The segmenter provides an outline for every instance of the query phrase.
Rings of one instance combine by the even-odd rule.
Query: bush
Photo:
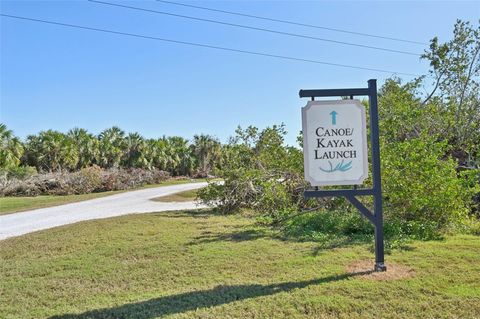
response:
[[[132,188],[140,186],[147,184],[156,184],[162,182],[166,180],[170,177],[169,173],[161,170],[146,170],[138,168],[134,168],[130,169],[114,169],[106,170],[102,172],[102,180],[101,191],[123,190]]]
[[[8,183],[0,188],[0,196],[36,196],[42,194],[42,191],[38,185],[35,180],[37,178],[33,177],[25,180],[15,179],[9,180]]]
[[[60,195],[83,194],[94,192],[99,190],[102,184],[102,180],[101,169],[97,166],[90,167],[84,168],[79,171],[71,173],[62,173],[56,176],[56,178],[51,183],[52,187],[49,188],[46,192],[50,194]]]
[[[90,167],[84,168],[77,172],[73,174],[72,182],[74,182],[76,186],[75,187],[75,192],[78,194],[85,193],[89,193],[97,190],[101,187],[102,183],[102,177],[101,173],[102,171],[100,167],[96,166],[92,166]]]
[[[27,186],[20,182],[18,182],[37,174],[37,170],[33,167],[25,166],[19,166],[17,167],[11,167],[0,169],[0,196],[4,195],[4,192],[7,190],[13,191],[18,188],[24,188]]]
[[[222,164],[220,169],[216,170],[216,174],[224,180],[224,184],[210,183],[208,187],[199,191],[198,196],[204,203],[217,206],[224,213],[234,213],[241,209],[249,209],[255,211],[266,220],[268,219],[272,222],[278,222],[306,205],[302,193],[305,183],[303,179],[302,154],[299,149],[282,145],[286,132],[283,125],[275,125],[260,131],[255,127],[250,127],[244,130],[238,128],[235,136],[224,149]]]
[[[104,170],[97,166],[91,166],[76,172],[66,172],[39,174],[20,179],[15,177],[6,179],[5,185],[0,188],[0,196],[34,196],[42,194],[59,195],[82,194],[94,192],[130,189],[147,184],[155,184],[166,180],[170,177],[167,172],[159,170],[129,169],[118,169]]]
[[[469,206],[473,197],[479,186],[469,180],[473,177],[465,174],[458,174],[456,169],[457,165],[454,160],[444,157],[447,152],[448,147],[446,142],[436,140],[434,136],[424,136],[395,143],[382,143],[382,161],[385,221],[401,221],[403,226],[411,228],[405,232],[411,234],[415,233],[421,237],[431,237],[428,233],[434,230],[443,231],[462,222],[468,216]],[[431,230],[426,233],[420,227],[412,228],[415,223]]]
[[[288,237],[292,237],[298,239],[318,242],[322,248],[334,247],[335,246],[355,243],[360,242],[371,242],[374,232],[374,227],[357,212],[352,210],[336,210],[334,211],[321,210],[303,214],[290,219],[286,222],[283,228],[283,234]]]
[[[15,178],[18,179],[24,179],[32,176],[37,174],[37,171],[35,167],[29,166],[19,166],[15,167],[10,167],[6,169],[0,170],[0,174],[4,175],[6,178],[11,179]]]

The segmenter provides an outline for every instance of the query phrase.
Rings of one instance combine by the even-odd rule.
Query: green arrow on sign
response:
[[[336,115],[339,114],[335,111],[333,111],[329,114],[332,116],[332,125],[336,125]]]

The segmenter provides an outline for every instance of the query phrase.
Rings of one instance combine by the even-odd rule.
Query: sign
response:
[[[384,255],[383,212],[381,177],[379,131],[377,84],[375,79],[369,79],[367,88],[351,88],[300,90],[299,94],[300,98],[309,98],[313,99],[302,110],[304,145],[305,177],[313,186],[328,185],[357,184],[362,183],[368,173],[365,110],[362,104],[357,100],[353,100],[353,96],[368,96],[369,106],[370,135],[372,170],[372,186],[367,188],[326,189],[328,190],[310,189],[304,190],[304,198],[343,197],[358,209],[359,213],[373,224],[375,228],[375,258],[374,271],[387,271]],[[317,97],[340,97],[349,95],[352,100],[332,101],[312,101]],[[367,208],[356,196],[373,196],[373,210]]]
[[[347,185],[362,184],[368,175],[368,160],[365,107],[357,100],[336,100],[332,101],[309,101],[306,106],[302,108],[302,120],[305,178],[313,186],[340,185]]]

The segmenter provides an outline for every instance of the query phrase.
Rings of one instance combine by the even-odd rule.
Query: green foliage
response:
[[[19,139],[13,135],[12,131],[7,129],[6,125],[0,122],[0,169],[7,169],[16,167],[20,164],[20,160],[22,155],[24,151],[23,147]]]
[[[435,222],[437,229],[444,229],[454,222],[459,222],[468,216],[468,204],[478,187],[470,188],[458,175],[456,169],[457,165],[454,160],[444,157],[447,150],[447,142],[437,142],[434,136],[423,136],[421,137],[394,143],[382,143],[382,160],[385,215],[385,220],[399,219],[407,222],[414,221],[425,223]]]
[[[84,129],[78,128],[71,129],[65,134],[53,130],[43,131],[36,135],[30,135],[23,144],[4,124],[0,124],[0,170],[6,170],[13,171],[20,167],[33,166],[40,172],[53,172],[76,171],[96,165],[105,169],[128,168],[135,168],[153,170],[164,170],[173,175],[188,175],[205,176],[220,165],[222,145],[216,138],[208,135],[195,135],[193,145],[185,138],[176,136],[153,139],[146,139],[138,133],[127,133],[115,126],[102,131],[97,137]]]
[[[125,144],[123,150],[122,163],[124,167],[146,168],[150,168],[151,166],[146,155],[147,154],[146,149],[148,145],[144,138],[140,134],[136,133],[129,133],[125,140],[124,139]]]
[[[448,137],[452,146],[452,153],[459,161],[463,165],[470,167],[480,168],[480,111],[480,24],[475,27],[469,22],[457,20],[453,33],[453,39],[444,43],[439,43],[438,38],[433,38],[429,48],[422,57],[430,62],[430,75],[433,81],[433,88],[430,94],[426,97],[424,102],[435,101],[442,104],[444,108],[450,115],[451,125],[444,127],[445,133]]]
[[[114,126],[101,132],[98,137],[100,143],[99,146],[99,156],[98,163],[101,167],[108,168],[112,168],[119,167],[126,145],[124,138],[125,133],[119,128]]]
[[[251,126],[244,130],[239,127],[236,131],[236,134],[224,148],[222,167],[216,174],[224,180],[224,185],[213,183],[203,190],[199,191],[199,198],[205,203],[219,206],[219,209],[225,213],[231,213],[243,208],[250,209],[260,212],[262,216],[277,220],[283,216],[296,211],[299,206],[305,205],[302,193],[304,183],[302,173],[302,153],[298,148],[284,146],[284,137],[286,133],[284,125],[274,125],[261,131]]]
[[[321,248],[328,248],[363,243],[372,243],[374,236],[374,228],[372,224],[364,218],[354,209],[349,208],[341,210],[340,209],[332,210],[322,209],[318,211],[298,215],[287,220],[282,226],[282,234],[288,238],[305,241],[314,241],[318,243]],[[388,219],[384,221],[384,231],[385,245],[387,249],[396,248],[400,248],[414,240],[434,240],[442,238],[442,234],[438,229],[438,224],[434,221],[418,221],[416,220],[408,221],[400,219]],[[473,228],[469,227],[470,233]]]
[[[448,155],[450,147],[448,142],[435,135],[435,125],[423,119],[427,116],[434,123],[428,107],[411,114],[408,106],[418,102],[411,90],[416,86],[401,86],[397,81],[390,81],[383,87],[380,108],[384,115],[381,123],[382,131],[381,142],[386,236],[390,247],[399,246],[409,239],[435,239],[445,232],[460,228],[467,222],[472,196],[479,191],[476,171],[457,172],[458,163]],[[282,227],[285,235],[305,239],[316,240],[326,245],[333,245],[371,239],[373,227],[340,199],[305,200],[302,193],[305,187],[302,168],[302,153],[298,149],[284,145],[283,138],[285,132],[283,126],[274,126],[263,130],[252,127],[243,130],[239,128],[229,144],[224,147],[224,161],[218,175],[224,180],[224,184],[213,183],[199,192],[199,197],[207,204],[216,205],[225,213],[237,212],[242,209],[253,210],[262,222]]]
[[[196,161],[194,157],[190,146],[188,140],[177,136],[175,136],[166,138],[167,152],[171,160],[170,164],[170,168],[173,175],[189,175],[193,172],[195,165]]]
[[[478,219],[473,219],[473,218],[468,220],[465,226],[466,227],[466,231],[464,232],[475,235],[480,236],[480,220]]]
[[[221,156],[221,143],[215,138],[211,136],[202,134],[194,136],[194,141],[192,145],[192,149],[193,153],[198,161],[198,170],[197,174],[207,177],[213,169],[215,169],[218,163]]]
[[[47,171],[49,172],[65,170],[74,170],[78,161],[78,150],[68,137],[64,134],[53,130],[41,131],[38,135],[29,135],[25,144],[24,164],[36,167],[38,171]]]
[[[27,166],[15,166],[17,167],[12,167],[4,168],[0,169],[0,175],[4,175],[6,178],[10,179],[14,178],[19,179],[24,179],[32,176],[37,174],[37,171],[35,167]]]
[[[374,227],[357,212],[353,210],[322,210],[296,216],[286,221],[282,233],[288,237],[309,241],[316,241],[324,248],[333,247],[341,245],[370,241],[373,237]]]
[[[474,167],[462,172],[461,158],[454,158],[458,153],[453,132],[449,128],[455,123],[448,106],[438,99],[422,102],[418,95],[419,80],[402,85],[399,80],[388,80],[380,91],[379,104],[383,184],[386,221],[405,227],[399,233],[428,238],[432,237],[416,227],[410,227],[408,223],[417,222],[434,231],[445,231],[453,226],[457,227],[463,223],[474,206],[472,199],[479,190],[479,170]]]
[[[94,135],[90,134],[87,130],[79,128],[75,128],[67,131],[67,136],[76,149],[78,154],[78,160],[76,164],[76,169],[80,169],[85,168],[93,164],[98,163],[99,159],[100,151],[99,146],[100,144],[98,139]]]
[[[418,95],[421,83],[420,81],[409,82],[402,85],[399,79],[388,79],[379,91],[379,106],[380,132],[383,138],[386,143],[394,143],[404,141],[413,138],[419,138],[421,134],[426,135],[437,135],[447,139],[446,133],[446,129],[452,122],[450,114],[437,100],[430,103],[423,103]]]

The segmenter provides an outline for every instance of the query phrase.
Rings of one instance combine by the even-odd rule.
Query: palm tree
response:
[[[19,139],[13,135],[12,131],[7,129],[6,125],[0,122],[0,168],[2,169],[14,167],[17,167],[20,163],[24,150],[23,146]]]
[[[125,151],[123,159],[123,165],[127,167],[150,168],[149,163],[146,157],[147,144],[144,139],[140,134],[136,133],[129,133],[125,140]]]
[[[202,135],[194,135],[194,143],[192,146],[194,155],[195,155],[198,161],[199,169],[201,173],[208,175],[211,170],[220,157],[221,145],[219,141],[212,136],[208,135],[200,134]]]
[[[175,175],[190,175],[195,167],[195,159],[192,152],[187,140],[181,137],[175,136],[166,138],[167,144],[167,152],[171,165],[171,170],[168,170]]]
[[[125,133],[118,127],[114,126],[101,132],[98,137],[100,142],[99,149],[99,157],[98,161],[100,166],[106,168],[119,167],[125,148],[125,144],[124,137]]]
[[[68,131],[67,136],[73,143],[77,150],[78,156],[78,161],[76,167],[77,169],[81,169],[92,165],[97,163],[99,155],[99,140],[94,136],[84,129],[79,128],[75,128]]]
[[[167,137],[163,136],[160,141],[160,144],[162,148],[165,155],[164,167],[164,171],[165,170],[173,174],[175,174],[174,172],[178,166],[180,161],[180,159],[178,155],[175,150],[174,146]]]
[[[25,155],[27,163],[36,167],[40,171],[51,171],[72,170],[76,168],[78,160],[78,152],[75,146],[69,138],[64,134],[60,132],[52,130],[42,131],[37,135],[31,135],[27,137],[27,142],[25,145]]]
[[[166,148],[164,140],[160,139],[148,139],[146,142],[146,146],[144,154],[146,160],[150,168],[155,168],[163,170],[166,170],[167,162]]]

